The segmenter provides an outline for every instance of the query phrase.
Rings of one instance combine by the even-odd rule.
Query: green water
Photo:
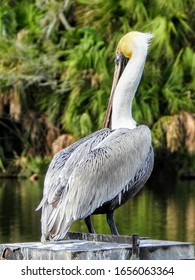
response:
[[[184,181],[172,182],[170,178],[161,182],[154,181],[147,184],[139,194],[115,212],[116,222],[120,234],[129,235],[133,233],[137,233],[141,236],[146,236],[155,239],[173,240],[182,241],[195,241],[195,181]],[[0,243],[13,242],[17,242],[36,241],[40,240],[40,212],[34,212],[41,199],[42,195],[42,180],[34,183],[27,180],[18,181],[14,179],[0,179]],[[109,229],[104,215],[98,215],[93,217],[93,223],[97,233],[109,233]],[[81,231],[86,232],[86,227],[84,221],[77,221],[71,227],[70,231]]]

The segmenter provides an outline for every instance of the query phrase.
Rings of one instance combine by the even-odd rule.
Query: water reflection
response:
[[[176,183],[169,180],[158,182],[155,180],[149,183],[136,197],[120,208],[116,212],[116,222],[120,233],[125,234],[138,233],[142,236],[148,236],[154,239],[158,239],[188,241],[195,241],[195,181],[180,181]],[[42,179],[39,182],[33,183],[28,180],[22,180],[20,181],[4,179],[0,181],[0,243],[15,242],[36,241],[40,239],[40,212],[34,212],[42,196]],[[104,216],[98,215],[93,217],[94,227],[98,233],[110,233]],[[86,231],[86,227],[83,221],[76,221],[71,228],[72,231]]]

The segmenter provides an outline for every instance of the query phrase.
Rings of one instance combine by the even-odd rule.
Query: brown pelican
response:
[[[130,32],[121,38],[117,47],[115,71],[109,104],[104,128],[85,137],[57,153],[52,160],[46,174],[44,184],[43,197],[37,209],[42,208],[42,216],[41,220],[42,228],[42,241],[63,239],[71,225],[74,221],[84,218],[89,232],[94,232],[90,217],[93,214],[107,214],[107,219],[112,234],[118,234],[113,215],[114,210],[126,202],[129,198],[134,196],[142,187],[148,179],[153,169],[153,150],[151,144],[151,134],[149,128],[144,125],[137,126],[136,122],[132,117],[132,102],[141,78],[147,54],[148,46],[152,35],[148,33],[134,32]]]

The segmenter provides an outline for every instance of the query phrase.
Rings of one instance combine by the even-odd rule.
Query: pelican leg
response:
[[[112,235],[119,235],[116,225],[114,219],[114,212],[108,212],[107,215],[107,222],[110,228]]]
[[[95,232],[94,228],[92,224],[90,215],[86,217],[85,220],[86,225],[88,229],[89,233],[95,233]]]

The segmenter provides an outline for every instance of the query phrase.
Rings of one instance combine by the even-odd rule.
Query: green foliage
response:
[[[168,112],[172,114],[176,114],[181,110],[185,110],[193,112],[193,110],[195,107],[195,101],[194,96],[195,98],[194,86],[195,78],[194,74],[195,58],[195,53],[188,47],[180,50],[177,57],[172,66],[169,77],[166,82],[162,92],[163,92],[165,100],[167,101],[168,108]],[[187,82],[189,79],[189,83]]]
[[[7,0],[3,0],[0,6],[0,37],[4,37],[9,36],[13,34],[16,28],[16,23],[15,14],[13,10],[9,4],[9,1]]]
[[[22,176],[29,177],[35,174],[38,175],[44,174],[49,163],[49,159],[47,157],[43,157],[38,155],[33,157],[34,156],[28,155],[30,156],[21,156],[15,159],[14,165],[19,167],[20,173],[19,171],[19,176]]]
[[[65,63],[65,69],[63,86],[69,89],[69,98],[63,115],[61,120],[64,128],[70,131],[78,137],[86,135],[90,133],[95,129],[97,129],[102,125],[104,113],[106,109],[106,100],[105,95],[109,96],[109,88],[108,84],[111,83],[110,77],[107,66],[109,61],[109,53],[103,41],[94,28],[82,28],[75,30],[71,30],[74,36],[80,36],[80,44],[73,49],[67,50],[67,59]]]
[[[160,136],[160,129],[167,125],[166,119],[175,115],[179,115],[181,111],[185,111],[192,115],[195,111],[195,64],[194,41],[195,36],[194,3],[189,0],[153,0],[149,1],[139,0],[128,1],[124,0],[97,0],[93,1],[79,0],[54,1],[32,0],[28,1],[2,0],[0,8],[0,118],[7,118],[25,128],[26,131],[22,146],[22,153],[26,155],[29,151],[29,145],[34,145],[36,139],[44,137],[37,146],[36,153],[43,155],[46,150],[43,143],[47,142],[47,133],[42,133],[40,128],[36,130],[31,134],[32,122],[30,118],[32,112],[36,112],[39,117],[33,121],[38,125],[41,120],[45,120],[63,133],[70,133],[79,138],[101,128],[103,123],[111,86],[114,67],[115,48],[119,39],[123,34],[132,30],[137,30],[154,34],[141,83],[133,104],[133,114],[137,122],[149,125],[152,129],[154,142],[156,147],[168,144]],[[21,151],[14,151],[20,156]]]

